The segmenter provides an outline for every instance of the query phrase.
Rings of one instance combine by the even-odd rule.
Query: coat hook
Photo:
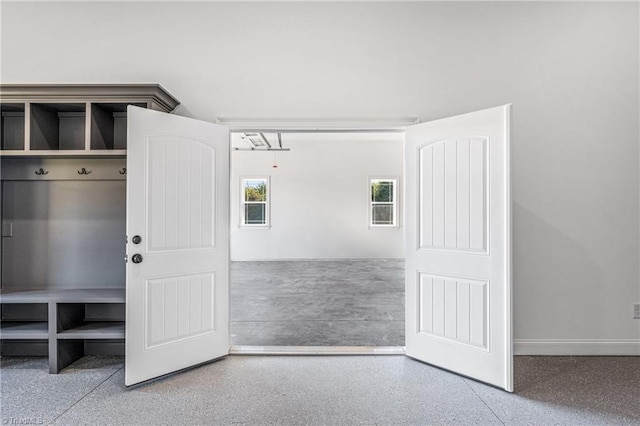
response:
[[[85,167],[81,168],[81,170],[78,170],[78,174],[83,175],[87,175],[93,172],[91,170],[87,171]]]
[[[49,173],[49,171],[46,171],[42,168],[40,168],[34,172],[36,173],[34,174],[39,175],[45,175]]]
[[[127,169],[125,168],[123,168],[118,172],[122,175],[126,174],[127,173]]]

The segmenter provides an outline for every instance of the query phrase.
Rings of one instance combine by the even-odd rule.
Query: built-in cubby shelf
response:
[[[14,340],[31,339],[48,339],[48,323],[45,321],[23,322],[3,321],[0,330],[0,339],[10,339]]]
[[[0,103],[0,150],[24,150],[25,146],[25,103]]]
[[[57,307],[57,335],[58,339],[113,339],[124,338],[124,303],[59,303]]]
[[[2,96],[0,103],[1,128],[0,155],[12,157],[65,157],[88,156],[126,156],[127,140],[127,107],[130,105],[170,112],[180,103],[159,85],[145,84],[143,85],[0,85],[0,92]]]
[[[124,321],[111,321],[107,322],[85,322],[73,328],[59,332],[58,331],[57,338],[60,339],[92,339],[96,340],[107,339],[124,339],[125,335],[125,325]]]
[[[48,339],[48,307],[47,303],[39,302],[35,303],[32,302],[28,303],[22,303],[4,304],[0,305],[0,339],[24,340],[27,339]]]
[[[13,291],[0,294],[0,307],[2,314],[2,321],[0,329],[0,340],[2,344],[2,355],[44,355],[48,353],[51,373],[56,373],[76,360],[100,347],[100,342],[104,341],[109,354],[117,353],[124,354],[125,323],[125,293],[124,289],[73,289],[51,290]],[[43,343],[49,349],[43,353]]]
[[[30,103],[30,150],[34,151],[81,150],[85,149],[86,104],[78,103]]]
[[[120,103],[95,103],[91,105],[91,129],[90,150],[126,150],[127,146],[127,115],[126,113],[128,104]],[[139,107],[146,108],[146,104],[132,104]]]
[[[171,113],[180,103],[158,84],[70,84],[50,85],[28,84],[0,84],[0,208],[2,244],[0,250],[0,356],[48,356],[50,373],[56,373],[85,355],[125,355],[125,243],[126,239],[127,119],[129,105]]]

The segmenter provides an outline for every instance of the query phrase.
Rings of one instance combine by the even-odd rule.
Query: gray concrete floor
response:
[[[85,357],[57,375],[48,375],[46,360],[30,358],[2,358],[1,363],[1,424],[113,424],[144,425],[177,424],[250,425],[437,424],[502,424],[511,425],[640,424],[640,357],[515,357],[515,394],[510,394],[402,356],[230,356],[221,360],[129,389],[124,388],[123,358]]]
[[[344,260],[340,261],[297,261],[231,262],[231,344],[236,345],[267,346],[404,346],[404,260]]]

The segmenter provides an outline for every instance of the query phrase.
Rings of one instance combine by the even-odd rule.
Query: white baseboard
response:
[[[608,340],[609,339],[586,340],[532,339],[514,339],[514,355],[535,355],[558,356],[640,356],[640,339]]]

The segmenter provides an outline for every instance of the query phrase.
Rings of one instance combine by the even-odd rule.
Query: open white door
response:
[[[229,350],[229,262],[228,239],[229,181],[229,132],[227,127],[131,106],[128,110],[127,199],[127,253],[125,385],[131,385],[226,355]]]
[[[411,357],[513,392],[512,318],[511,303],[511,211],[509,155],[509,135],[510,105],[507,105],[408,127],[405,137],[406,215],[406,354]]]

